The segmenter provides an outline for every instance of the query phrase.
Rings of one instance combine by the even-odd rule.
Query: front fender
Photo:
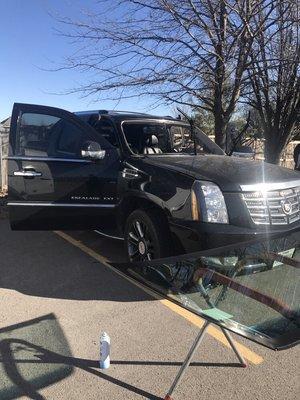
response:
[[[153,165],[138,165],[130,165],[130,169],[126,167],[126,172],[124,175],[124,168],[120,177],[120,198],[123,202],[127,199],[134,198],[144,200],[150,202],[164,211],[168,218],[191,219],[190,197],[191,189],[194,179],[188,176],[175,171],[170,170]]]

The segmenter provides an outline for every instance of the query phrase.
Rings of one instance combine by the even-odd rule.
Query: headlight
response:
[[[215,184],[211,182],[199,181],[195,181],[192,187],[191,196],[191,202],[192,216],[193,220],[195,220],[213,223],[222,223],[227,224],[229,223],[226,205],[222,192],[219,187]]]

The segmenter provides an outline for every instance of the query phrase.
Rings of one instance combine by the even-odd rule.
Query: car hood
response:
[[[148,156],[144,159],[147,163],[180,172],[198,179],[208,180],[216,183],[225,192],[241,191],[244,185],[280,183],[286,183],[299,180],[300,185],[300,173],[286,168],[260,161],[248,160],[243,158],[215,155],[199,155],[195,156],[191,155],[157,155],[153,156]]]

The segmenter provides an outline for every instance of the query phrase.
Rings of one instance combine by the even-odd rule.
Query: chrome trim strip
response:
[[[24,171],[14,171],[13,175],[15,176],[24,177],[41,177],[42,175],[42,173],[40,172],[25,170],[26,171],[22,170]]]
[[[94,230],[94,232],[100,235],[108,238],[117,240],[124,241],[124,238],[110,235],[104,233],[98,230]]]
[[[84,204],[80,203],[79,204],[69,203],[60,203],[40,202],[8,202],[7,205],[10,206],[27,206],[32,207],[30,206],[47,207],[73,207],[98,208],[112,208],[116,207],[116,204],[108,204],[104,203],[100,204],[88,203]]]
[[[75,159],[48,157],[37,157],[19,156],[9,156],[4,159],[10,160],[14,160],[19,161],[17,160],[24,161],[42,161],[59,162],[86,163],[91,163],[92,161],[84,159]]]
[[[124,162],[125,168],[128,167],[131,169],[136,170],[138,173],[139,169],[138,168],[132,165],[127,161]]]
[[[299,180],[295,180],[286,182],[266,183],[252,184],[240,185],[241,188],[243,192],[252,191],[265,191],[282,190],[286,189],[293,188],[300,186],[300,178]]]

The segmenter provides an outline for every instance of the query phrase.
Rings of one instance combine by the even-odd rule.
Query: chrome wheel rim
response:
[[[127,240],[128,253],[130,261],[148,261],[154,259],[154,248],[153,239],[148,228],[146,224],[141,221],[136,219],[131,224],[129,228]]]

